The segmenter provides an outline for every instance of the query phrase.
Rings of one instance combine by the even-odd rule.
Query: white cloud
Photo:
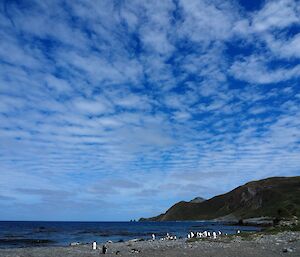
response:
[[[268,1],[263,8],[254,14],[253,17],[252,24],[254,31],[259,32],[263,32],[270,29],[281,29],[289,26],[292,24],[299,24],[300,17],[299,14],[299,10],[297,10],[297,1],[289,0],[282,0],[278,1]]]
[[[270,49],[274,54],[278,55],[283,58],[300,58],[300,34],[298,34],[293,37],[292,38],[287,40],[286,38],[276,39],[272,36],[268,36],[266,37],[266,41]]]
[[[231,36],[232,26],[234,22],[234,18],[235,14],[233,9],[230,5],[226,3],[221,3],[223,4],[213,2],[209,3],[204,1],[180,1],[180,5],[183,9],[183,22],[181,26],[180,24],[178,32],[184,36],[188,37],[193,41],[201,43],[205,45],[215,40],[226,40]]]
[[[275,83],[291,79],[300,77],[300,65],[297,65],[291,68],[285,68],[281,67],[273,69],[268,68],[266,62],[261,58],[257,56],[252,56],[243,60],[237,61],[231,66],[230,71],[237,79],[244,80],[253,83],[262,84]]]
[[[48,87],[58,92],[59,93],[70,93],[71,90],[72,92],[72,88],[66,80],[58,78],[52,75],[48,75],[45,79],[46,82]]]
[[[76,109],[80,112],[85,115],[95,115],[111,113],[112,111],[112,107],[110,102],[106,99],[102,97],[96,97],[92,99],[82,98],[77,98],[73,99],[72,103]]]

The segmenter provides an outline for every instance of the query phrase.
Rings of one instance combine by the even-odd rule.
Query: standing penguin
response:
[[[211,233],[213,234],[213,239],[216,239],[217,237],[217,233],[215,232]]]
[[[97,249],[97,244],[95,240],[92,245],[92,249],[95,250]]]
[[[102,248],[102,254],[106,254],[107,250],[107,249],[106,245],[103,245]]]
[[[155,234],[152,234],[152,240],[155,241]]]

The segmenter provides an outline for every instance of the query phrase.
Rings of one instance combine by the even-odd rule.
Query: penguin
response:
[[[107,249],[106,245],[103,245],[102,248],[102,254],[106,254],[107,250]]]
[[[217,237],[217,236],[216,232],[211,233],[213,234],[213,239],[216,239]]]

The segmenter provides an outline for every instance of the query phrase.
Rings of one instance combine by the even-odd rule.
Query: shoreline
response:
[[[121,224],[117,223],[105,223],[107,222],[92,223],[88,225],[79,223],[75,223],[70,225],[65,223],[59,224],[54,222],[50,223],[40,222],[32,222],[29,224],[24,224],[24,230],[10,229],[17,227],[14,223],[4,223],[1,228],[0,245],[2,249],[8,248],[27,247],[67,246],[71,243],[78,242],[82,244],[90,243],[95,240],[100,243],[104,243],[111,239],[113,242],[126,241],[137,238],[145,240],[151,239],[154,233],[157,239],[166,236],[167,233],[178,238],[185,238],[190,231],[205,231],[216,232],[220,231],[225,234],[234,234],[237,230],[246,231],[261,231],[260,227],[250,227],[231,225],[225,222],[207,221],[198,221],[200,222],[190,221],[175,222],[137,222],[135,223],[125,222]]]
[[[205,255],[219,257],[227,257],[241,256],[245,257],[260,256],[269,257],[290,255],[288,256],[299,256],[300,250],[300,231],[286,231],[275,234],[251,233],[236,235],[222,236],[216,239],[201,239],[189,240],[185,239],[169,240],[156,240],[136,241],[132,240],[124,242],[107,243],[108,251],[106,256],[137,256],[146,257],[150,256],[165,257],[165,256],[176,257],[188,256],[193,257]],[[47,246],[37,247],[15,248],[0,249],[0,257],[6,257],[79,257],[102,256],[101,251],[102,244],[97,244],[100,249],[92,250],[92,244],[87,245],[67,246]]]

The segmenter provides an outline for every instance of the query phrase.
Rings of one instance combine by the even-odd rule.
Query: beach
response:
[[[109,249],[105,255],[101,254],[101,249],[93,250],[91,244],[80,245],[76,246],[56,247],[32,247],[22,248],[0,249],[0,257],[84,257],[107,256],[119,256],[162,257],[166,256],[171,257],[177,257],[188,256],[192,257],[201,256],[228,257],[248,257],[261,256],[265,257],[284,256],[299,256],[300,252],[300,232],[283,232],[276,234],[253,234],[250,236],[242,236],[236,235],[232,236],[223,236],[216,239],[210,239],[190,241],[183,239],[176,240],[134,241],[133,240],[125,242],[111,243],[106,244]],[[98,244],[98,247],[101,248],[102,244]]]

